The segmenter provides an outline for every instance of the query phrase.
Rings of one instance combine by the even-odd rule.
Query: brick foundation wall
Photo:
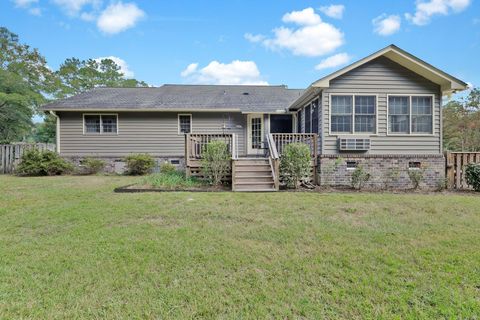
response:
[[[419,186],[420,189],[434,190],[442,187],[445,183],[445,158],[441,155],[413,155],[409,156],[403,155],[396,156],[390,155],[386,156],[348,155],[337,156],[324,155],[319,157],[318,167],[317,168],[319,185],[323,186],[342,187],[351,187],[351,178],[355,168],[347,169],[347,162],[356,162],[357,166],[362,166],[365,171],[370,174],[370,179],[364,185],[364,189],[384,189],[403,190],[414,187],[408,173],[411,170],[422,170],[423,178]],[[410,162],[420,165],[420,168],[410,169],[409,166]]]
[[[103,160],[106,164],[104,170],[105,173],[112,173],[123,174],[125,171],[125,163],[124,158],[120,157],[100,157],[92,156],[92,158]],[[159,172],[160,165],[165,162],[169,162],[174,164],[178,170],[185,170],[185,164],[184,157],[154,157],[156,165],[153,172]],[[65,159],[70,161],[77,167],[81,169],[82,167],[81,161],[87,157],[64,157]],[[177,161],[179,163],[173,163]]]

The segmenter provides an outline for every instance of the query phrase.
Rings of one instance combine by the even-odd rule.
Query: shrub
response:
[[[126,165],[126,173],[132,175],[144,175],[151,172],[151,171],[155,165],[155,162],[151,155],[145,154],[133,154],[125,157]]]
[[[300,182],[307,179],[310,175],[311,163],[310,147],[306,144],[302,143],[292,143],[284,146],[283,152],[280,163],[280,173],[282,181],[286,184],[288,188],[298,188]]]
[[[363,166],[359,165],[355,169],[352,174],[351,180],[351,184],[354,189],[358,189],[359,190],[363,188],[364,184],[370,180],[371,176],[371,175],[364,170]]]
[[[466,166],[465,172],[466,176],[466,182],[471,186],[472,186],[475,191],[480,191],[480,164],[478,163],[471,163]]]
[[[214,185],[219,185],[223,179],[227,176],[230,170],[230,153],[228,149],[228,145],[224,142],[220,141],[212,141],[204,146],[203,150],[201,163],[202,165],[202,172],[206,179],[207,178],[210,183]]]
[[[104,170],[105,165],[105,161],[98,159],[87,157],[82,162],[82,164],[84,168],[84,173],[87,174],[96,174]]]
[[[408,175],[413,186],[413,189],[417,190],[420,184],[423,180],[423,170],[419,169],[409,169],[408,171]]]
[[[177,171],[175,166],[172,164],[168,162],[165,162],[161,164],[160,168],[160,172],[163,173],[173,173]]]
[[[55,152],[47,150],[41,151],[37,149],[32,149],[24,152],[21,158],[21,161],[16,170],[17,175],[30,176],[47,176],[59,175],[71,172],[73,169],[73,165],[62,158]]]

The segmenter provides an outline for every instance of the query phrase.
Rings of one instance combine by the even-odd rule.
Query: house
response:
[[[442,147],[442,97],[466,89],[467,84],[395,46],[391,45],[348,66],[314,82],[305,90],[289,89],[283,86],[165,85],[158,88],[98,88],[82,94],[46,105],[42,109],[57,115],[57,148],[62,156],[78,161],[88,156],[107,159],[111,170],[121,169],[123,156],[133,153],[149,153],[160,161],[168,161],[185,168],[189,174],[199,174],[202,145],[213,139],[222,139],[228,143],[232,154],[232,177],[234,190],[275,190],[278,186],[278,162],[283,146],[292,142],[303,142],[309,144],[312,154],[312,179],[322,185],[349,185],[352,173],[359,165],[373,177],[367,184],[372,187],[407,188],[410,183],[408,171],[422,169],[425,187],[434,188],[444,181],[445,164]]]

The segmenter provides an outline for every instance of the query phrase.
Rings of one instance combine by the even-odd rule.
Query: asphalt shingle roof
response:
[[[42,110],[133,110],[203,110],[221,109],[238,110],[244,112],[274,112],[288,108],[293,102],[301,96],[304,90],[294,89],[288,89],[284,86],[257,86],[235,85],[164,85],[157,88],[96,88],[92,90],[66,99],[55,101],[44,106]]]

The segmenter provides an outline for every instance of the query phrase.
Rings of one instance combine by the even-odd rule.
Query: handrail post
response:
[[[232,159],[237,159],[236,141],[237,138],[235,133],[232,133],[232,137],[231,141],[232,145],[231,147]]]

